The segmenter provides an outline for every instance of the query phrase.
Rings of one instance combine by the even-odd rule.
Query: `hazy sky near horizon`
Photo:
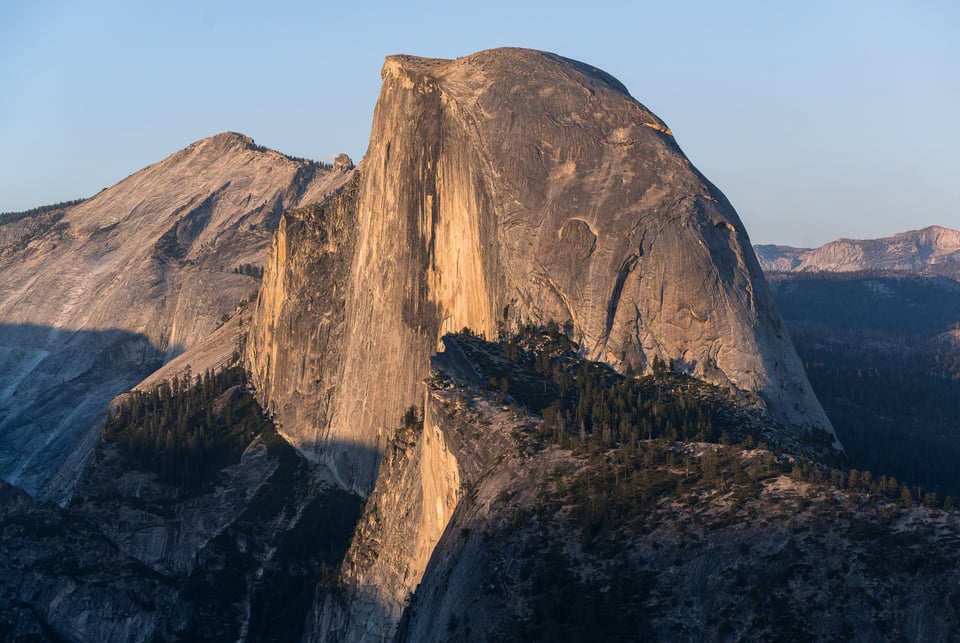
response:
[[[91,195],[200,138],[228,130],[246,133],[259,143],[291,155],[327,160],[344,151],[358,161],[366,149],[384,56],[395,53],[451,58],[500,45],[545,49],[598,66],[620,79],[637,99],[666,121],[689,158],[734,204],[754,242],[812,246],[840,237],[871,238],[936,224],[960,229],[960,3],[954,0],[754,2],[565,2],[308,2],[170,1],[159,3],[112,1],[0,2],[0,213]]]

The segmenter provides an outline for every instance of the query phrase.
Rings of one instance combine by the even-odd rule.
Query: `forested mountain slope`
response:
[[[960,344],[955,340],[960,326],[960,283],[944,277],[904,272],[869,271],[842,273],[770,273],[770,283],[789,330],[812,383],[850,457],[853,466],[865,470],[886,472],[909,484],[947,495],[960,496],[960,478],[956,465],[960,455]]]

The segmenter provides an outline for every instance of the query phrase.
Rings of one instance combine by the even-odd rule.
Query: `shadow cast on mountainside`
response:
[[[49,539],[50,556],[62,560],[68,569],[70,560],[88,560],[91,549],[85,538],[66,538],[76,519],[82,521],[91,538],[100,533],[104,518],[84,517],[84,508],[71,505],[61,511],[37,500],[68,502],[97,446],[103,417],[113,398],[135,386],[164,364],[165,351],[152,343],[144,334],[116,330],[73,330],[35,324],[0,324],[0,478],[36,497],[29,504],[50,511],[51,529],[60,525],[65,537]],[[388,619],[388,608],[373,597],[363,597],[356,606],[352,595],[341,593],[335,573],[352,537],[358,516],[331,506],[327,497],[307,498],[302,465],[283,466],[205,549],[213,561],[237,556],[235,542],[251,543],[251,534],[265,534],[265,525],[279,524],[277,516],[298,516],[287,532],[274,534],[275,542],[264,542],[263,551],[274,551],[270,569],[257,577],[261,562],[250,552],[233,561],[258,578],[257,587],[233,588],[230,572],[192,575],[191,583],[203,578],[218,586],[193,597],[204,604],[193,605],[198,618],[213,623],[222,617],[225,603],[215,596],[233,596],[238,590],[251,600],[250,628],[266,637],[281,632],[285,640],[294,629],[335,633],[343,630],[334,623],[331,629],[314,630],[335,605],[335,619],[355,620],[373,616],[377,621]],[[306,450],[321,453],[321,462],[344,460],[375,471],[382,453],[362,444],[324,442]],[[142,572],[151,576],[127,544],[104,563],[131,578]],[[162,521],[143,533],[171,533],[170,543],[181,542],[177,535],[186,526]],[[30,609],[56,631],[68,632],[53,622],[52,606],[37,604]],[[138,593],[136,587],[110,588],[103,589],[122,603]],[[96,577],[71,579],[80,585],[78,600],[94,589]],[[313,559],[324,572],[316,576],[303,572],[302,556]],[[29,542],[22,543],[22,557],[16,554],[17,546],[8,542],[5,546],[15,561],[28,559]],[[39,570],[49,588],[65,583],[64,576]],[[148,621],[169,616],[141,614]]]
[[[26,618],[36,627],[67,637],[81,630],[97,640],[127,640],[115,634],[129,624],[166,633],[162,639],[193,635],[230,641],[245,636],[251,640],[297,640],[313,631],[313,609],[337,584],[337,571],[348,549],[363,508],[363,500],[324,481],[322,467],[311,465],[269,429],[250,441],[240,461],[222,469],[209,486],[177,492],[120,449],[97,450],[97,466],[89,468],[73,502],[65,508],[43,503],[0,480],[0,518],[8,527],[0,543],[0,594],[16,595],[25,576],[39,589],[13,605],[0,604],[0,626]],[[90,615],[89,604],[117,606]],[[65,595],[55,590],[67,583],[72,589]],[[123,581],[104,583],[104,577]]]
[[[0,478],[20,486],[33,495],[59,499],[75,483],[76,471],[95,442],[99,423],[111,399],[129,389],[163,364],[164,353],[144,335],[116,329],[96,330],[76,330],[29,324],[0,324]]]
[[[351,629],[343,626],[372,617],[379,622],[388,618],[388,608],[375,597],[359,595],[344,584],[340,572],[364,516],[366,500],[335,483],[317,490],[307,484],[304,466],[292,466],[287,456],[287,466],[283,465],[252,501],[240,519],[218,540],[232,551],[240,526],[251,525],[255,533],[265,533],[279,520],[274,516],[297,516],[295,524],[285,533],[276,538],[271,560],[251,593],[248,635],[251,640],[308,640],[327,641],[350,640],[342,635]],[[332,443],[328,445],[366,454],[371,459],[379,456],[374,450],[354,444]],[[210,616],[214,619],[220,618],[222,610],[213,610]],[[228,581],[236,570],[224,570]],[[259,565],[249,567],[252,577]],[[326,465],[310,465],[324,471]],[[293,503],[282,498],[301,498]],[[297,459],[302,463],[306,462],[300,453]],[[242,537],[249,541],[254,539],[250,536]]]

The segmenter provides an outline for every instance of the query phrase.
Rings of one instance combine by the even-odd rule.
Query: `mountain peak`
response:
[[[657,359],[683,372],[738,391],[792,431],[830,427],[785,333],[744,229],[730,203],[688,162],[662,121],[629,95],[621,83],[594,67],[546,52],[510,48],[489,50],[451,61],[400,55],[387,57],[369,145],[355,188],[324,207],[340,228],[303,217],[281,224],[265,274],[261,302],[247,348],[255,386],[293,444],[331,465],[346,487],[367,493],[392,422],[420,399],[430,360],[444,334],[466,328],[490,338],[528,322],[560,324],[581,347],[585,357],[625,370],[648,372]],[[320,292],[329,293],[322,305],[302,308]],[[305,367],[301,354],[324,355]]]
[[[201,141],[207,144],[226,147],[242,146],[248,148],[255,146],[254,140],[250,137],[241,133],[229,131],[224,131]]]
[[[387,74],[401,69],[418,73],[430,73],[446,67],[456,69],[470,68],[475,71],[479,70],[487,74],[499,74],[511,67],[522,67],[527,70],[568,68],[568,73],[575,72],[585,77],[602,82],[618,92],[629,96],[629,91],[621,82],[608,73],[591,65],[550,52],[521,47],[504,47],[484,50],[457,59],[434,59],[402,54],[393,55],[386,58],[384,69]]]
[[[316,165],[312,160],[290,156],[266,146],[257,144],[253,138],[241,133],[231,131],[227,131],[195,141],[182,150],[168,158],[175,159],[189,158],[198,153],[201,154],[201,159],[207,159],[207,155],[216,155],[228,157],[250,153],[272,156],[276,159],[295,163],[299,165],[309,164]]]
[[[932,225],[917,231],[904,233],[904,236],[916,236],[925,239],[931,239],[939,246],[945,249],[960,249],[960,231],[955,230],[937,225]]]
[[[179,152],[174,154],[173,156],[198,150],[213,151],[223,154],[245,150],[255,149],[256,145],[252,138],[241,133],[229,131],[225,131],[220,133],[197,140],[187,146]]]
[[[441,85],[445,94],[468,101],[496,85],[511,84],[524,94],[536,92],[540,99],[547,98],[560,88],[576,88],[588,96],[608,92],[618,94],[631,100],[634,105],[644,111],[644,125],[671,136],[671,132],[661,120],[633,99],[625,85],[610,74],[594,66],[550,52],[518,47],[506,47],[484,50],[458,59],[433,59],[402,54],[387,56],[381,74],[385,80],[390,77],[405,78],[409,83],[420,79]],[[517,96],[510,95],[511,99],[519,100]]]
[[[251,138],[235,132],[225,132],[194,143],[80,203],[6,225],[0,238],[0,353],[6,357],[0,372],[0,404],[3,408],[0,436],[0,478],[16,482],[28,491],[59,498],[75,480],[71,478],[96,433],[99,416],[111,398],[137,383],[160,365],[200,342],[256,285],[273,229],[285,209],[320,200],[348,179],[348,171],[327,171],[318,165],[257,147]]]

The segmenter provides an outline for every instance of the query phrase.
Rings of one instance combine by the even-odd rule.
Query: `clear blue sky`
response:
[[[816,245],[840,236],[875,237],[936,223],[960,229],[960,3],[955,0],[752,2],[626,2],[589,1],[377,2],[101,1],[5,0],[0,11],[0,212],[90,195],[196,140],[226,130],[240,131],[284,153],[324,160],[345,151],[358,161],[366,147],[383,57],[394,52],[450,58],[497,46],[521,46],[548,50],[601,67],[621,80],[636,98],[666,120],[686,154],[734,203],[754,242]]]

